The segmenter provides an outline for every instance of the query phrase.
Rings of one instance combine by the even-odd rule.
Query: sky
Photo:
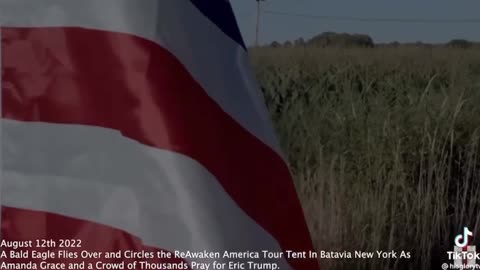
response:
[[[480,0],[464,0],[460,1],[450,0],[331,0],[268,0],[262,3],[262,8],[260,30],[260,43],[264,44],[276,41],[292,40],[301,37],[307,39],[317,34],[328,31],[339,32],[368,34],[377,42],[389,42],[393,41],[408,42],[421,42],[439,43],[446,42],[452,39],[466,39],[474,41],[480,41]],[[244,39],[247,45],[253,45],[255,38],[256,12],[257,5],[255,0],[230,0],[232,5]],[[320,16],[366,18],[390,18],[410,20],[417,20],[416,23],[382,22],[349,21],[318,18],[308,18],[297,16],[280,16],[267,13],[271,11]],[[478,21],[465,23],[439,22],[437,20],[473,20]],[[433,20],[438,22],[433,23],[418,22],[418,20]]]

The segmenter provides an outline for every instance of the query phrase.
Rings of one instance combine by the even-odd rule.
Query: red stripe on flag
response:
[[[3,103],[3,117],[16,120],[92,125],[119,130],[123,134],[144,144],[181,153],[198,161],[210,171],[239,206],[278,241],[284,250],[307,251],[313,249],[299,201],[286,164],[276,153],[243,128],[220,108],[205,92],[175,57],[156,44],[141,38],[124,34],[75,28],[2,28]],[[316,259],[288,261],[296,269],[317,269]],[[195,44],[192,40],[192,54],[195,53]],[[212,53],[216,52],[212,42]]]
[[[49,263],[65,263],[65,269],[70,269],[67,263],[92,263],[94,269],[97,269],[96,264],[98,262],[119,264],[123,262],[127,264],[135,261],[144,261],[150,264],[189,264],[180,258],[175,258],[171,251],[171,258],[125,258],[134,252],[138,255],[151,253],[156,256],[159,249],[146,246],[137,237],[120,230],[96,223],[39,211],[32,211],[9,207],[2,207],[2,219],[5,220],[2,225],[2,239],[10,242],[19,241],[25,244],[30,241],[27,248],[21,247],[17,249],[11,246],[0,249],[8,254],[7,258],[0,258],[0,262],[13,263],[25,263],[34,262],[38,267],[43,260]],[[46,259],[39,257],[34,257],[32,251],[41,252],[52,251],[55,255]],[[92,257],[94,252],[102,252],[99,258],[82,258],[81,251],[88,251]],[[105,252],[121,252],[121,258],[105,258]],[[61,247],[61,240],[67,240],[72,247]],[[26,250],[30,253],[26,256],[21,257],[19,252]],[[69,258],[64,255],[77,253],[76,258],[73,254]],[[53,240],[55,246],[54,248],[49,240]],[[143,269],[138,266],[134,269]],[[62,250],[67,252],[59,254]],[[125,264],[124,269],[128,269]]]

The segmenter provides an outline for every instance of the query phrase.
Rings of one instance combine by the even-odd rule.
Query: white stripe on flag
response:
[[[274,238],[241,210],[223,189],[215,177],[197,162],[183,155],[146,146],[122,136],[119,132],[103,128],[78,125],[67,125],[3,120],[4,168],[5,179],[3,204],[6,206],[48,212],[99,223],[123,230],[141,238],[148,245],[168,250],[213,251],[282,251]],[[285,260],[280,260],[279,269],[292,269]]]

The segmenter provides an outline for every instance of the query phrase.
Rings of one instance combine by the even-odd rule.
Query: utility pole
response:
[[[256,30],[255,47],[258,47],[259,45],[259,40],[260,24],[261,6],[261,2],[266,1],[264,0],[256,0],[257,2],[257,15]]]

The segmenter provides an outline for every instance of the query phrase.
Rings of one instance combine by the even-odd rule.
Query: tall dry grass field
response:
[[[466,225],[476,234],[480,234],[480,50],[464,49],[399,47],[366,49],[262,48],[251,50],[250,54],[267,103],[288,158],[316,248],[320,251],[347,251],[403,250],[411,252],[413,258],[384,260],[324,259],[320,262],[324,269],[433,269],[446,261],[446,251],[453,250],[453,237]]]

